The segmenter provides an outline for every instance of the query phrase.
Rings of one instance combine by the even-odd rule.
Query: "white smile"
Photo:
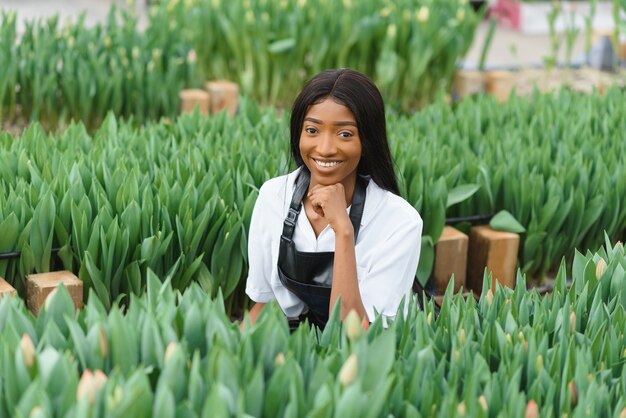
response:
[[[334,167],[342,163],[342,161],[326,161],[314,159],[313,160],[318,166],[326,168]]]

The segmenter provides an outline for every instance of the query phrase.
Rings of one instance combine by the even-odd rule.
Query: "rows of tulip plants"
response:
[[[20,118],[45,121],[52,126],[74,119],[96,127],[108,112],[142,121],[164,115],[172,118],[178,110],[178,92],[184,87],[197,86],[201,79],[229,79],[239,83],[244,94],[264,104],[289,104],[306,80],[322,69],[345,67],[357,68],[373,77],[391,102],[405,108],[429,102],[437,90],[449,86],[457,60],[469,49],[479,18],[465,0],[440,0],[436,7],[426,0],[405,0],[393,2],[338,0],[315,1],[297,0],[250,0],[233,2],[216,0],[161,1],[151,8],[145,29],[138,30],[138,16],[126,9],[112,9],[106,24],[86,27],[82,18],[60,24],[56,17],[43,21],[28,21],[23,33],[18,34],[16,14],[3,11],[0,21],[0,120]]]
[[[351,67],[370,75],[381,89],[387,100],[405,109],[432,101],[437,90],[449,86],[458,59],[464,56],[471,44],[481,16],[476,14],[467,0],[445,0],[434,2],[430,0],[368,1],[344,0],[246,0],[235,2],[220,0],[173,0],[162,4],[156,13],[162,13],[188,30],[199,59],[199,67],[213,77],[235,78],[246,95],[266,104],[289,104],[306,79],[323,70],[330,68]]]
[[[131,117],[140,122],[164,115],[173,116],[178,112],[178,94],[183,87],[196,84],[195,71],[195,55],[190,46],[177,36],[171,36],[162,28],[167,28],[169,23],[164,16],[155,16],[144,32],[137,31],[137,15],[112,7],[105,24],[89,27],[84,23],[84,14],[74,22],[68,20],[61,25],[58,17],[27,22],[23,32],[18,34],[17,17],[13,11],[3,11],[0,23],[0,121],[19,118],[41,121],[52,126],[72,120],[80,120],[89,126],[98,126],[109,111],[124,117]]]
[[[243,306],[243,287],[247,266],[247,231],[258,188],[268,179],[292,170],[288,150],[288,115],[260,109],[251,102],[243,102],[241,113],[232,120],[223,115],[207,119],[198,114],[137,128],[109,117],[92,137],[82,125],[73,125],[61,134],[48,135],[35,123],[18,139],[2,133],[0,140],[0,253],[19,251],[19,259],[0,259],[0,274],[24,295],[26,274],[61,269],[75,271],[108,308],[116,299],[145,291],[147,269],[170,279],[175,289],[183,289],[196,280],[213,296],[221,288],[230,313]],[[557,268],[561,258],[573,253],[574,248],[597,248],[606,230],[611,239],[622,239],[626,225],[626,169],[620,160],[626,151],[626,112],[623,92],[609,89],[604,96],[582,96],[565,91],[555,96],[538,96],[531,100],[513,100],[504,106],[489,98],[463,103],[453,110],[442,101],[410,117],[389,115],[390,139],[403,196],[418,209],[425,221],[420,280],[428,279],[433,250],[448,216],[493,213],[506,208],[526,229],[519,261],[522,271],[536,277]],[[560,111],[564,108],[579,116],[574,122]]]
[[[149,271],[147,293],[141,297],[133,297],[127,309],[115,306],[108,312],[93,293],[84,309],[75,314],[69,294],[63,287],[48,299],[38,318],[33,317],[19,298],[0,298],[0,417],[173,417],[280,416],[333,417],[425,416],[517,417],[586,416],[623,417],[626,412],[626,285],[626,259],[621,242],[612,247],[608,239],[606,247],[594,254],[577,253],[569,272],[562,263],[552,296],[541,296],[535,291],[527,292],[521,274],[516,289],[500,288],[484,290],[479,299],[454,297],[450,285],[438,317],[431,302],[421,311],[411,299],[406,317],[400,313],[384,327],[379,317],[365,331],[355,315],[349,315],[342,324],[334,314],[323,332],[304,324],[290,335],[288,325],[277,305],[267,305],[254,327],[246,319],[243,331],[226,314],[221,296],[213,300],[195,283],[182,294]],[[565,277],[573,275],[570,288]]]

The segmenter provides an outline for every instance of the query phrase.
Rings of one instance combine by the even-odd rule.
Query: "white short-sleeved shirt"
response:
[[[361,299],[369,319],[373,322],[376,312],[388,317],[394,317],[402,299],[410,294],[419,261],[423,221],[417,212],[410,204],[400,197],[379,187],[374,181],[370,180],[366,190],[366,197],[361,224],[355,247],[358,281]],[[276,300],[287,317],[298,317],[306,308],[305,304],[280,283],[277,266],[280,240],[284,222],[294,190],[294,185],[299,169],[289,174],[269,180],[261,187],[251,220],[248,245],[249,265],[246,292],[253,301],[264,303]],[[311,252],[335,251],[335,233],[328,225],[317,238],[302,206],[297,222],[293,240],[298,251]]]

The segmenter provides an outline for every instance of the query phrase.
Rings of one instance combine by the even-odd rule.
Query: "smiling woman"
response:
[[[395,316],[402,299],[410,294],[419,259],[422,220],[414,208],[400,197],[388,145],[383,100],[376,86],[364,74],[348,69],[324,71],[309,81],[294,102],[290,125],[292,155],[299,168],[291,174],[268,181],[261,188],[252,217],[249,236],[249,271],[246,292],[255,303],[249,314],[253,323],[266,303],[276,300],[286,315],[296,323],[305,319],[320,327],[324,326],[330,313],[339,299],[342,319],[352,310],[371,321],[377,312],[389,318]]]

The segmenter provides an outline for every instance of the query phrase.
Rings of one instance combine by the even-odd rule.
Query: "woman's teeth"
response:
[[[340,161],[325,162],[317,160],[314,160],[316,163],[317,164],[323,167],[333,167],[341,163],[340,162]]]

